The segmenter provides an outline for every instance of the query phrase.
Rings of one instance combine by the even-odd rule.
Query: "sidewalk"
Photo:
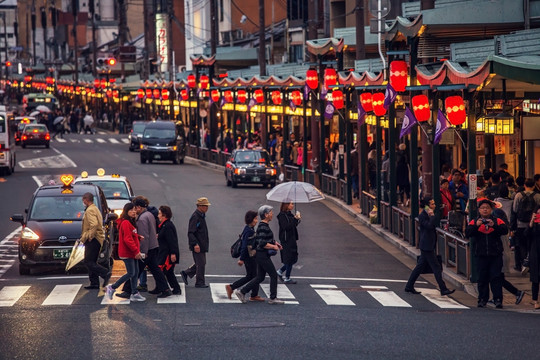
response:
[[[378,238],[384,241],[378,244],[386,251],[390,253],[412,270],[416,264],[416,258],[420,254],[420,250],[410,245],[389,232],[383,229],[381,225],[373,224],[369,223],[369,219],[361,215],[359,206],[357,202],[349,205],[338,199],[325,194],[326,201],[323,202],[330,208],[334,206],[344,211],[355,219],[359,225],[369,228]],[[509,274],[505,274],[506,280],[513,284],[517,289],[527,292],[519,306],[515,304],[515,296],[503,289],[503,305],[506,310],[540,314],[540,311],[533,310],[532,299],[530,294],[531,288],[531,284],[529,279],[529,275],[523,276],[518,272],[512,269]],[[474,302],[468,301],[467,306],[475,306],[478,295],[476,284],[472,283],[466,278],[448,270],[443,266],[443,277],[449,286],[463,291],[474,298]],[[223,166],[188,157],[186,157],[186,162],[188,163],[206,167],[218,170],[224,170]],[[422,275],[423,278],[435,286],[438,286],[433,275]],[[369,237],[375,242],[379,243],[374,237],[363,234]],[[384,246],[385,243],[392,246]],[[397,250],[398,254],[392,250]]]

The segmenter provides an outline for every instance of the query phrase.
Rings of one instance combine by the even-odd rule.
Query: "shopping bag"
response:
[[[84,259],[84,243],[83,243],[79,240],[77,240],[74,245],[71,252],[70,256],[66,265],[66,272],[76,265]]]

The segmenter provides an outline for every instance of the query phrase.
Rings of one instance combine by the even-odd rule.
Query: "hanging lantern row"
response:
[[[401,92],[405,91],[407,85],[408,73],[408,69],[407,62],[400,60],[390,62],[390,84],[396,91]]]
[[[412,98],[412,105],[414,114],[416,119],[420,122],[424,122],[430,120],[431,114],[428,97],[425,95],[417,95]]]
[[[466,119],[466,115],[464,102],[462,96],[451,96],[446,98],[445,102],[445,106],[446,112],[448,119],[452,125],[456,126],[460,125],[464,123]]]

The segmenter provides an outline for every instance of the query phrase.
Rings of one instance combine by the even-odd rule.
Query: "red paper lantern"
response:
[[[233,101],[233,95],[231,90],[226,90],[224,94],[225,101],[228,103],[232,103]]]
[[[180,93],[182,100],[188,100],[189,96],[189,94],[187,89],[182,89],[180,92]]]
[[[302,103],[302,95],[300,91],[296,90],[291,93],[291,99],[294,105],[296,106],[300,106]]]
[[[96,78],[95,80],[94,78],[94,87],[96,87],[96,88],[100,86],[100,80]]]
[[[195,75],[191,74],[189,76],[188,74],[187,81],[188,87],[193,88],[196,86],[196,79]]]
[[[417,95],[412,98],[413,112],[416,118],[419,122],[423,122],[428,121],[431,115],[428,97],[425,95]]]
[[[245,90],[238,90],[237,92],[237,96],[238,102],[243,104],[246,101],[247,95]]]
[[[163,100],[168,100],[169,98],[169,91],[167,89],[163,89],[161,92],[161,96]]]
[[[273,101],[274,105],[278,105],[281,104],[282,101],[281,92],[277,90],[276,90],[271,93],[272,103]]]
[[[159,89],[154,89],[153,91],[153,95],[154,99],[156,99],[160,98],[161,93]]]
[[[318,74],[316,70],[314,69],[308,69],[306,73],[306,83],[309,88],[313,90],[318,88],[319,82],[318,78]]]
[[[385,93],[374,93],[372,97],[372,100],[373,110],[376,116],[383,116],[386,114],[386,110],[384,106]]]
[[[107,85],[107,81],[104,77],[103,80],[102,78],[100,82],[101,84],[101,88],[104,89],[105,89]]]
[[[151,98],[152,96],[152,90],[150,89],[146,89],[146,96],[147,98]]]
[[[399,60],[397,61],[392,61],[390,64],[390,84],[396,91],[400,92],[405,91],[407,84],[408,73],[407,62],[405,61]]]
[[[447,117],[451,124],[456,126],[464,123],[466,119],[466,115],[464,102],[461,96],[451,96],[445,99],[445,106]]]
[[[218,102],[220,98],[220,95],[219,90],[215,89],[211,91],[211,98],[214,103]]]
[[[372,94],[370,93],[362,93],[360,96],[360,101],[363,108],[365,112],[369,112],[373,110],[372,98]]]
[[[344,106],[344,98],[343,94],[341,90],[334,90],[332,93],[332,99],[334,107],[339,110],[340,108],[341,110]]]
[[[108,89],[106,92],[107,97],[109,97],[109,99],[112,95],[112,90]]]
[[[264,94],[262,89],[256,89],[254,93],[254,97],[257,103],[262,104],[264,100]]]
[[[337,83],[337,73],[335,69],[333,68],[326,68],[324,72],[324,78],[325,86],[327,90],[332,86],[335,86]]]
[[[144,90],[141,88],[142,89],[138,89],[137,92],[137,96],[140,100],[141,99],[144,97]]]
[[[208,88],[209,82],[209,77],[206,75],[201,75],[200,78],[200,88],[204,90],[206,90]]]

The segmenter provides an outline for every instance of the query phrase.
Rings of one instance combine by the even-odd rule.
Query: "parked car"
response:
[[[140,162],[144,164],[147,161],[151,163],[156,160],[170,160],[176,164],[182,164],[185,158],[186,146],[183,128],[172,121],[154,121],[147,124],[140,142]]]
[[[134,151],[138,149],[139,149],[140,144],[140,140],[144,132],[144,130],[148,121],[134,121],[130,132],[128,136],[129,140],[130,140],[129,151],[133,152]]]
[[[267,151],[262,149],[258,150],[254,149],[238,149],[233,151],[229,160],[227,161],[225,169],[226,185],[235,188],[239,183],[250,184],[261,184],[265,187],[270,186],[275,186],[277,178],[277,171],[270,161],[270,157]]]
[[[24,126],[22,133],[20,141],[21,143],[21,147],[24,148],[28,145],[40,145],[49,148],[50,144],[50,134],[48,129],[46,125],[40,124],[28,124]]]
[[[37,121],[35,117],[29,116],[18,116],[20,117],[15,117],[15,123],[17,127],[14,136],[16,145],[19,145],[24,127],[28,124],[37,124]]]

